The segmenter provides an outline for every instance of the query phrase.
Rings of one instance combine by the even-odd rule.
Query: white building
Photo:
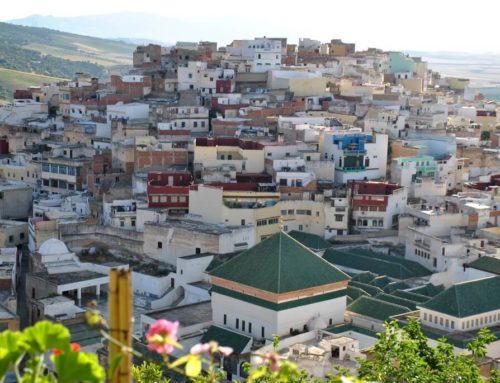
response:
[[[114,105],[108,105],[106,112],[108,124],[112,119],[139,120],[145,120],[149,118],[149,104],[135,103],[124,104],[123,102],[119,102]]]
[[[386,175],[388,140],[388,136],[381,134],[373,135],[362,132],[358,129],[349,129],[351,130],[333,131],[324,131],[320,143],[320,151],[323,159],[335,162],[335,182],[345,184],[350,180],[366,180],[384,179]]]
[[[349,277],[289,236],[282,232],[276,234],[210,272],[212,279],[212,297],[213,321],[215,325],[258,339],[272,339],[273,334],[283,337],[298,329],[319,329],[333,324],[342,323],[346,304],[346,288]]]

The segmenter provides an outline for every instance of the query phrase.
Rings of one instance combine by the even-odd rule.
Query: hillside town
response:
[[[279,357],[293,362],[318,378],[327,377],[339,365],[355,374],[359,358],[365,358],[387,320],[403,324],[416,317],[432,343],[445,336],[457,352],[467,352],[466,345],[483,327],[500,336],[500,135],[499,104],[472,90],[468,79],[448,77],[431,70],[422,58],[373,48],[358,52],[355,45],[335,38],[325,42],[304,38],[292,43],[287,38],[266,36],[219,46],[215,41],[177,42],[174,46],[140,45],[133,51],[133,67],[112,69],[100,78],[77,72],[72,80],[15,90],[13,102],[0,107],[0,329],[22,329],[44,319],[63,324],[71,331],[71,340],[104,358],[107,350],[100,333],[85,323],[90,301],[107,318],[111,269],[133,270],[133,341],[140,347],[150,326],[159,319],[180,321],[178,358],[195,344],[215,341],[235,351],[221,361],[227,380],[245,379],[244,362],[259,363],[253,351],[273,351],[273,337],[279,336]],[[500,342],[491,342],[480,370],[485,377],[500,364]]]

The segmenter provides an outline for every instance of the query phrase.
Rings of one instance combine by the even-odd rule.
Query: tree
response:
[[[436,348],[429,345],[427,338],[422,331],[419,322],[415,319],[410,319],[407,326],[400,328],[396,322],[386,323],[385,332],[378,335],[379,339],[373,348],[372,358],[360,361],[359,376],[364,379],[370,381],[407,383],[411,382],[428,383],[483,382],[476,362],[486,355],[486,346],[495,340],[495,336],[490,333],[488,329],[482,329],[479,333],[477,338],[473,340],[467,345],[467,349],[472,353],[472,358],[463,354],[456,355],[451,344],[444,338],[439,339]],[[497,373],[494,372],[492,382],[496,382]]]

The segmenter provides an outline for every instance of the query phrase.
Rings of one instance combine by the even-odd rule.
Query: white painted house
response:
[[[285,336],[296,330],[325,328],[329,325],[342,323],[346,306],[346,289],[349,277],[284,232],[280,232],[270,237],[210,272],[212,280],[212,297],[213,323],[236,333],[259,339],[272,339],[273,335]]]

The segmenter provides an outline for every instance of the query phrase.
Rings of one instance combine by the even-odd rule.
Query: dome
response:
[[[40,247],[38,252],[43,256],[56,255],[68,254],[69,252],[68,248],[67,247],[63,241],[53,238],[51,238],[44,242]]]

